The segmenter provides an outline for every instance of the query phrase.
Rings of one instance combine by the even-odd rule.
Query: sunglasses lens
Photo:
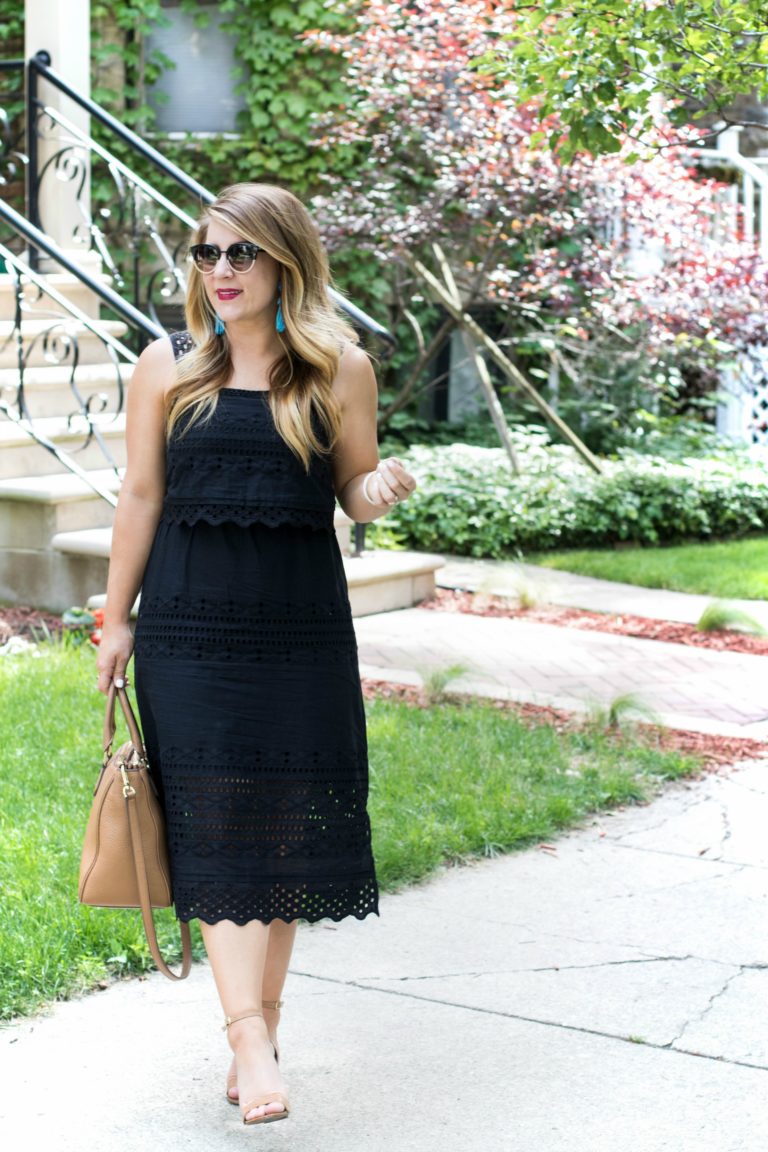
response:
[[[232,245],[229,249],[227,255],[229,263],[232,269],[237,272],[245,272],[251,269],[259,249],[254,245],[246,243]]]
[[[193,260],[197,268],[202,272],[211,272],[215,267],[218,261],[220,254],[219,249],[212,245],[196,245],[191,251]]]

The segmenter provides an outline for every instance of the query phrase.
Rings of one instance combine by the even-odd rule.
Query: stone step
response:
[[[362,616],[409,607],[435,594],[435,571],[445,563],[442,556],[411,551],[366,550],[359,556],[344,556],[344,564],[353,616]]]
[[[357,557],[345,555],[343,559],[353,616],[361,616],[408,607],[435,593],[435,571],[444,564],[442,556],[415,552],[370,550]],[[105,587],[111,536],[111,529],[94,529],[86,531],[56,534],[51,545],[73,566],[80,565],[80,572],[73,567],[71,575],[90,579],[99,574],[98,564],[103,565],[100,582],[90,588],[76,585],[70,577],[69,598],[65,606],[88,603],[92,607],[101,607],[106,599],[103,593],[90,594],[92,587]],[[61,595],[58,604],[48,606],[61,611]],[[63,582],[60,578],[59,590]]]
[[[109,530],[113,520],[114,511],[110,504],[98,495],[87,483],[71,473],[26,476],[0,480],[0,546],[5,549],[47,549],[54,534],[97,528]],[[121,481],[112,469],[92,472],[94,479],[109,491],[117,493]]]
[[[21,332],[26,363],[30,366],[42,366],[53,364],[71,364],[76,349],[78,363],[83,364],[101,363],[108,359],[103,341],[82,324],[70,317],[23,319],[21,326]],[[15,368],[17,363],[16,337],[12,320],[2,320],[0,324],[0,367]],[[99,325],[105,332],[119,340],[125,336],[128,327],[122,322],[102,320]]]
[[[111,527],[92,526],[86,529],[62,531],[51,538],[51,547],[61,552],[97,558],[108,559],[110,554],[112,531]],[[334,515],[334,525],[341,552],[347,553],[350,546],[351,527],[354,522],[338,507]]]
[[[0,416],[0,479],[63,473],[67,470],[55,457],[9,419]],[[108,465],[97,442],[93,441],[83,450],[84,435],[82,418],[77,418],[72,427],[68,426],[66,417],[42,417],[34,421],[34,427],[38,433],[72,455],[77,464],[84,469],[100,469]],[[118,467],[125,466],[125,414],[115,417],[107,414],[95,417],[94,421],[108,445]]]
[[[86,284],[68,273],[49,272],[43,274],[46,282],[87,315],[97,319],[100,314],[101,300]],[[22,275],[21,279],[25,309],[32,312],[53,311],[58,312],[61,306],[47,294],[39,292],[35,284]],[[15,314],[16,302],[15,283],[14,278],[7,274],[0,274],[0,321],[13,321]],[[112,279],[88,267],[89,275],[105,286],[112,286]]]
[[[24,394],[27,408],[33,419],[46,416],[65,415],[77,406],[73,391],[73,384],[85,400],[93,397],[92,408],[99,404],[97,397],[105,396],[107,405],[105,411],[115,412],[119,401],[118,368],[112,363],[80,364],[73,376],[72,369],[64,366],[31,367],[24,371]],[[18,368],[0,368],[0,396],[5,402],[15,406],[19,377]],[[125,390],[132,376],[134,364],[120,362],[119,377]]]

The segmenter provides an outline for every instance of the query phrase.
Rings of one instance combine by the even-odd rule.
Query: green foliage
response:
[[[262,179],[288,185],[302,198],[316,192],[320,175],[344,164],[339,150],[308,147],[312,117],[342,102],[345,90],[340,82],[346,63],[338,54],[305,44],[302,36],[310,30],[342,30],[351,18],[318,0],[289,3],[284,0],[225,0],[217,6],[224,19],[223,28],[233,36],[239,67],[233,82],[246,101],[237,140],[223,135],[154,141],[164,155],[213,192],[237,180]],[[146,92],[174,64],[163,52],[148,50],[147,38],[152,29],[169,23],[163,0],[127,0],[119,5],[93,0],[91,7],[92,97],[128,126],[140,131],[151,130],[157,116]],[[173,200],[180,201],[178,188],[136,157],[97,124],[92,125],[96,138]],[[0,0],[0,34],[5,44],[23,38],[24,8],[13,0]],[[93,193],[95,201],[108,204],[115,198],[111,180],[101,178],[96,169]],[[197,22],[204,28],[210,17],[195,0],[180,0],[185,9],[195,13]],[[194,216],[195,206],[184,205]]]
[[[470,670],[467,666],[460,664],[454,664],[444,668],[436,668],[423,675],[423,692],[427,700],[432,704],[441,702],[445,699],[447,686],[451,681],[460,677]]]
[[[241,126],[245,151],[241,161],[245,169],[266,179],[288,184],[301,196],[306,194],[321,172],[334,167],[334,157],[325,150],[308,148],[310,122],[314,116],[341,102],[344,90],[340,81],[345,62],[336,55],[305,46],[302,42],[303,34],[313,29],[336,30],[344,27],[344,19],[322,0],[302,0],[298,4],[282,0],[222,0],[218,9],[226,18],[224,26],[234,37],[237,55],[243,67],[238,91],[245,96],[247,107]]]
[[[521,101],[534,101],[544,123],[549,116],[558,117],[552,125],[543,124],[540,136],[567,161],[583,149],[595,155],[621,151],[624,135],[648,140],[659,92],[669,101],[668,115],[674,125],[686,125],[693,115],[728,119],[728,105],[739,95],[751,92],[756,99],[768,98],[768,17],[763,0],[665,0],[651,5],[644,0],[544,0],[534,5],[517,5],[496,52],[482,59],[479,66],[517,84]]]
[[[23,38],[24,30],[24,10],[17,0],[3,0],[0,4],[0,40],[4,46],[10,43],[17,43]]]
[[[169,25],[161,0],[132,0],[116,5],[99,0],[91,2],[91,21],[92,99],[103,105],[128,126],[143,128],[151,125],[154,119],[154,110],[146,101],[146,88],[157,80],[173,63],[163,53],[147,51],[146,36],[153,27]],[[119,89],[100,83],[102,73],[114,63],[115,57],[122,62],[121,74],[125,77]],[[103,32],[107,20],[112,21],[121,34],[117,42],[105,36]]]
[[[497,557],[576,546],[595,547],[618,543],[656,544],[667,541],[735,536],[768,528],[768,469],[733,451],[730,457],[676,462],[626,451],[617,459],[605,461],[602,476],[587,470],[569,448],[549,445],[542,431],[514,429],[513,436],[521,458],[522,475],[513,477],[504,451],[456,444],[449,447],[413,447],[403,458],[420,485],[413,496],[387,513],[387,522],[411,547],[474,556]]]

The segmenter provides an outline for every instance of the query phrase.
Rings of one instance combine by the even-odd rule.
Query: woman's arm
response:
[[[406,498],[416,488],[416,481],[395,456],[379,461],[377,434],[377,408],[378,396],[376,379],[368,356],[359,348],[349,344],[342,356],[339,371],[333,387],[342,409],[342,433],[334,448],[334,485],[339,503],[348,516],[357,523],[371,522],[382,515],[394,504]]]
[[[149,553],[160,516],[165,489],[165,423],[164,394],[174,381],[174,358],[169,340],[159,340],[148,346],[141,354],[128,389],[126,416],[127,465],[115,514],[103,626],[97,662],[99,691],[107,692],[112,679],[123,678],[133,650],[133,638],[130,626],[130,613],[141,585]]]

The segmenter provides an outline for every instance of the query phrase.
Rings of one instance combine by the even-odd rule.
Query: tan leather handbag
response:
[[[170,979],[178,980],[187,977],[191,966],[191,943],[189,927],[185,922],[180,925],[182,944],[182,967],[179,975],[170,970],[160,954],[151,909],[171,906],[172,902],[170,871],[163,813],[152,778],[139,728],[125,687],[126,681],[111,684],[107,699],[103,740],[103,764],[96,785],[82,851],[78,895],[81,903],[101,907],[140,908],[151,953],[159,970]],[[111,753],[115,733],[115,705],[118,698],[129,729],[130,740]]]

